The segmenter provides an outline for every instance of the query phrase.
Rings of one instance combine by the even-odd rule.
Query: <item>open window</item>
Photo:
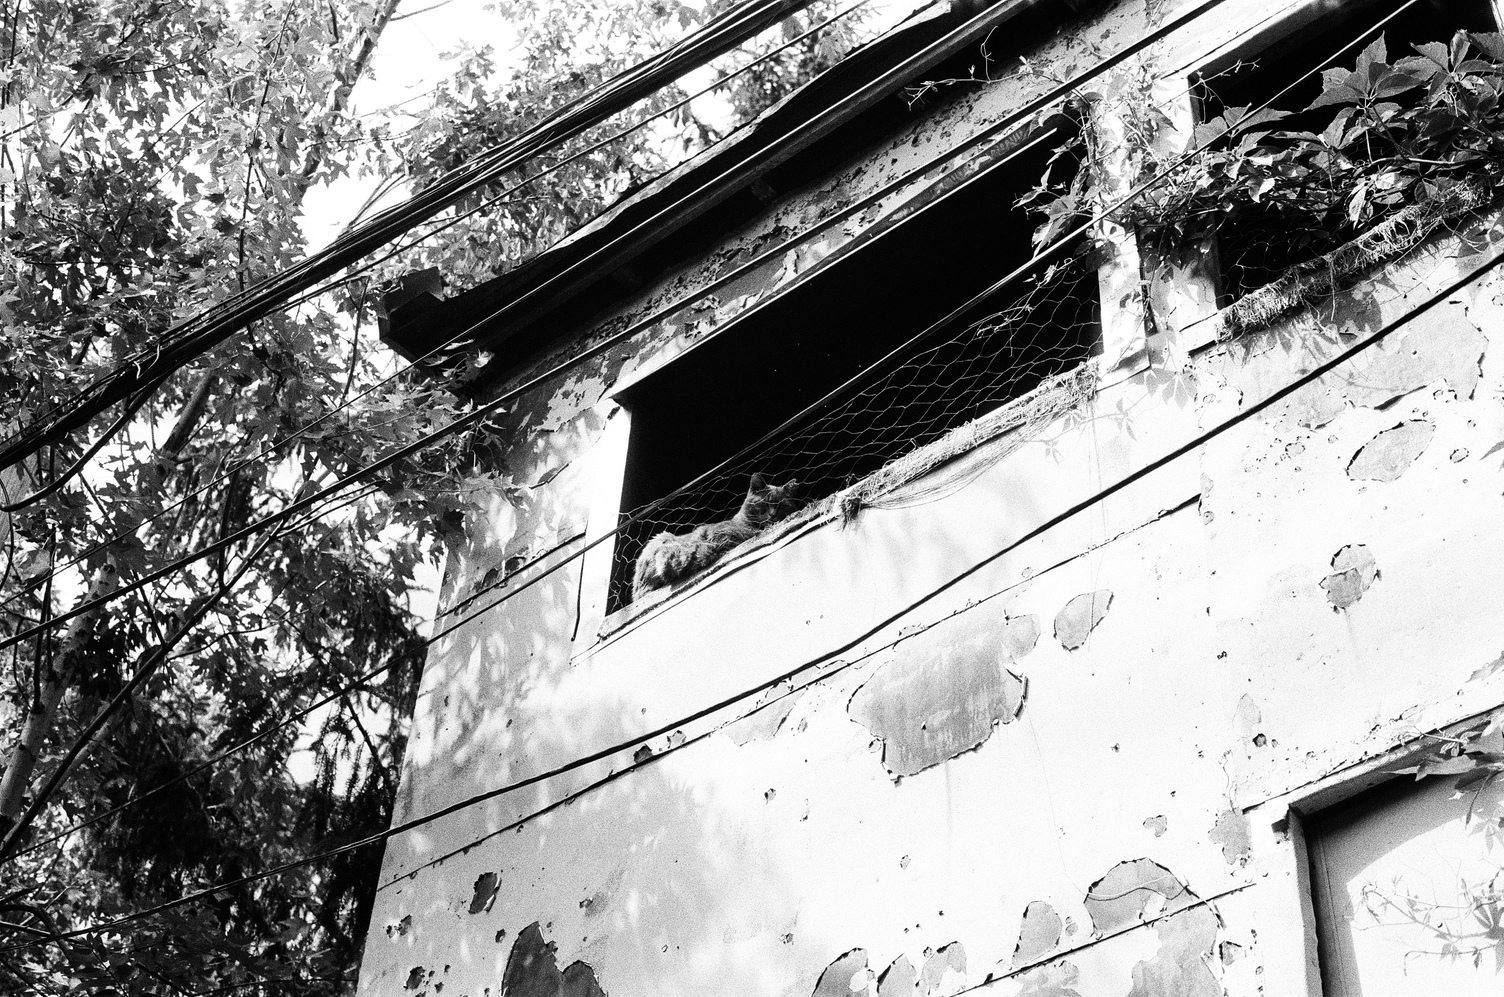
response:
[[[1068,182],[1078,164],[1054,153],[1067,144],[1075,126],[1061,125],[1020,152],[953,188],[816,273],[742,315],[710,338],[618,394],[618,399],[632,416],[608,612],[628,604],[633,566],[647,538],[661,531],[683,533],[700,524],[730,518],[740,506],[754,472],[779,485],[797,479],[803,500],[817,501],[871,474],[891,461],[1030,390],[1045,378],[1080,365],[1100,344],[1097,273],[1081,248],[1041,275],[1015,283],[974,307],[956,310],[1032,256],[1031,237],[1040,217],[1016,204],[1048,173],[1052,182]],[[926,328],[932,331],[911,349],[903,344]]]
[[[1197,122],[1212,121],[1231,108],[1257,108],[1265,104],[1291,115],[1269,127],[1281,130],[1320,132],[1333,118],[1334,108],[1304,111],[1322,93],[1322,75],[1314,70],[1331,60],[1330,66],[1352,68],[1376,24],[1392,16],[1382,28],[1391,61],[1412,53],[1411,45],[1450,40],[1456,31],[1490,32],[1498,30],[1493,0],[1314,0],[1200,70],[1192,79]],[[1226,304],[1278,278],[1286,269],[1333,249],[1340,240],[1308,220],[1292,217],[1276,205],[1248,205],[1218,227],[1219,303]]]

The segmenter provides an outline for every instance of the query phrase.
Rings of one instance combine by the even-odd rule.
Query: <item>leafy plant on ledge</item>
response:
[[[1250,224],[1302,232],[1306,259],[1222,312],[1222,331],[1229,335],[1258,327],[1302,305],[1347,286],[1378,263],[1392,259],[1421,242],[1441,224],[1489,204],[1499,192],[1504,164],[1504,35],[1458,32],[1450,42],[1414,45],[1414,53],[1390,63],[1382,35],[1361,52],[1353,69],[1325,69],[1322,94],[1299,116],[1303,124],[1324,108],[1334,115],[1320,131],[1279,128],[1290,112],[1233,108],[1195,128],[1196,153],[1133,203],[1128,215],[1150,247],[1165,253]],[[1152,155],[1137,156],[1146,176],[1164,167]]]

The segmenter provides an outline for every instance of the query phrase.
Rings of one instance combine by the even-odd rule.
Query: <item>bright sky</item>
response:
[[[504,73],[514,36],[506,19],[493,10],[493,0],[404,0],[379,40],[369,75],[358,82],[352,95],[351,112],[391,121],[394,129],[402,127],[404,116],[423,114],[429,93],[453,72],[455,63],[444,57],[468,45],[477,49],[490,45],[498,71]],[[305,201],[304,230],[310,254],[327,245],[359,210],[382,177],[346,177],[324,188],[312,189]],[[432,565],[418,572],[417,584],[429,591],[412,593],[409,608],[422,619],[431,619],[437,608],[441,566]],[[881,30],[895,22],[922,0],[870,0],[868,29]],[[296,779],[312,778],[311,755],[304,750],[290,758],[290,768]],[[696,103],[695,110],[705,119],[714,120],[719,96],[709,95]],[[710,82],[712,70],[707,69],[683,81],[687,88],[694,91]],[[399,188],[386,195],[379,207],[396,203],[408,192]],[[306,730],[317,730],[321,716],[308,719]]]
[[[425,107],[428,93],[454,70],[454,63],[443,57],[467,44],[477,48],[493,46],[498,66],[503,65],[513,37],[506,20],[493,10],[493,0],[404,0],[379,40],[372,62],[372,74],[359,81],[352,94],[352,112],[394,120],[394,127],[399,127],[402,113],[421,114]],[[330,242],[364,202],[380,178],[345,178],[325,188],[311,191],[305,203],[304,231],[312,253]]]
[[[498,74],[505,74],[515,35],[508,20],[494,9],[494,0],[403,0],[378,42],[369,74],[358,82],[352,94],[351,112],[390,122],[394,130],[416,121],[426,108],[429,94],[455,70],[455,62],[447,57],[467,46],[479,49],[490,45]],[[305,201],[304,229],[310,253],[327,245],[360,210],[383,177],[344,177],[330,185],[312,190]],[[869,0],[866,28],[875,34],[899,20],[920,0]],[[430,591],[413,597],[410,608],[422,618],[430,618],[437,607],[440,567],[420,573],[418,584]],[[719,113],[730,113],[718,92],[698,99],[693,107],[702,119],[714,121]],[[708,67],[691,75],[682,82],[691,91],[700,89],[714,78]],[[376,207],[397,203],[408,193],[404,188],[391,190]],[[700,0],[687,0],[696,7]]]

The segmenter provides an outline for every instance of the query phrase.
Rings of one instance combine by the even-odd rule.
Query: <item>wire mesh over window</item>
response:
[[[702,482],[653,500],[625,506],[610,601],[613,611],[631,601],[632,568],[647,539],[662,531],[683,534],[699,524],[731,518],[741,506],[753,472],[775,485],[798,481],[801,501],[814,501],[845,488],[895,460],[1034,388],[1044,379],[1080,365],[1100,344],[1097,272],[1085,252],[1078,250],[1043,274],[1021,280],[959,321],[940,327],[912,347],[870,364],[864,357],[886,337],[864,336],[861,328],[827,329],[826,349],[837,355],[847,351],[863,358],[852,378],[839,380],[840,365],[784,370],[787,381],[802,381],[794,395],[808,403],[839,389],[829,402],[788,426],[769,421],[760,424],[766,439]],[[633,494],[634,475],[652,475],[664,439],[677,439],[685,449],[675,455],[689,462],[707,434],[721,438],[721,460],[739,452],[733,444],[750,433],[724,406],[704,405],[697,433],[682,425],[676,435],[656,410],[633,411],[632,469],[628,473],[628,495]],[[680,386],[688,379],[715,376],[715,364],[703,362],[677,371]],[[757,363],[719,369],[728,388],[740,372],[754,376]],[[694,406],[672,406],[681,418],[693,418]],[[695,351],[675,363],[695,358]],[[743,339],[756,339],[749,329]]]
[[[1320,134],[1336,116],[1332,106],[1307,110],[1323,91],[1322,66],[1351,68],[1367,43],[1364,34],[1388,17],[1382,30],[1391,60],[1411,54],[1413,44],[1450,40],[1458,29],[1486,33],[1498,30],[1491,0],[1349,0],[1339,5],[1315,3],[1278,24],[1271,33],[1198,74],[1193,92],[1200,122],[1214,121],[1231,109],[1264,107],[1287,115],[1258,129],[1277,133],[1268,141],[1279,142],[1278,131]],[[1220,303],[1226,304],[1276,280],[1293,266],[1321,256],[1353,237],[1342,206],[1319,215],[1307,210],[1320,196],[1304,196],[1285,182],[1269,201],[1241,205],[1216,224]]]

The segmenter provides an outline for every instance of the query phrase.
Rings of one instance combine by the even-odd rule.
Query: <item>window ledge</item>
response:
[[[1048,424],[1093,395],[1099,384],[1099,362],[1093,359],[1072,370],[1046,380],[1035,389],[897,459],[857,483],[807,505],[731,550],[711,567],[678,584],[656,590],[606,616],[600,624],[596,646],[621,634],[627,627],[669,606],[677,604],[694,592],[752,564],[805,533],[834,522],[850,523],[867,507],[880,508],[894,501],[899,489],[993,443],[981,467],[991,467],[1031,437],[1027,431]],[[979,469],[968,465],[962,476],[961,484]]]

